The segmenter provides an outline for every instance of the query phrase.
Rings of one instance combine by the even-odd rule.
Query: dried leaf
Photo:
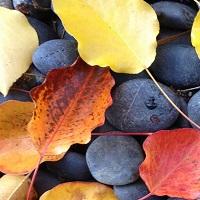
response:
[[[187,128],[185,129],[169,130],[163,131],[159,131],[152,135],[147,138],[143,145],[146,154],[146,158],[140,167],[140,176],[145,182],[149,189],[152,194],[160,196],[166,195],[172,197],[177,197],[187,199],[200,199],[200,161],[199,157],[200,153],[200,131],[193,129]]]
[[[31,26],[28,22],[26,16],[19,12],[20,11],[12,10],[2,7],[0,7],[0,25],[1,29],[0,34],[0,81],[1,79],[0,88],[0,92],[7,95],[9,89],[12,85],[29,67],[32,61],[32,55],[34,51],[38,45],[38,37],[36,32]]]
[[[62,199],[73,200],[83,200],[81,199],[88,200],[118,200],[113,191],[111,188],[102,184],[93,182],[70,182],[62,184],[61,184],[48,191],[41,196],[40,200],[58,200]]]
[[[0,199],[3,200],[26,200],[26,195],[30,182],[27,176],[18,176],[8,175],[4,175],[0,180]],[[31,196],[30,200],[36,200],[36,196],[37,198],[35,191],[33,191]]]
[[[193,23],[191,34],[192,45],[194,46],[199,58],[200,58],[200,11],[199,11],[196,16]]]
[[[108,69],[103,69],[96,67],[91,67],[80,60],[76,65],[72,67],[56,69],[50,72],[45,83],[31,91],[31,94],[36,106],[33,116],[28,126],[28,129],[31,134],[36,146],[43,157],[44,154],[49,156],[61,154],[66,152],[72,144],[77,143],[85,144],[89,142],[91,137],[91,131],[104,122],[104,113],[106,109],[111,103],[111,98],[110,93],[111,89],[114,84],[114,81]]]
[[[39,154],[36,150],[32,142],[30,135],[27,130],[27,125],[30,120],[32,116],[34,105],[32,102],[27,102],[9,101],[0,105],[0,163],[0,171],[7,173],[24,174],[29,172],[34,169],[34,168],[37,163],[39,158]]]
[[[76,38],[79,44],[78,47],[80,55],[89,65],[98,65],[102,67],[110,66],[113,71],[117,72],[130,73],[132,74],[140,72],[151,65],[155,58],[156,52],[156,37],[159,31],[159,25],[156,14],[151,6],[142,0],[111,0],[107,1],[97,0],[52,0],[54,10],[60,18],[66,30]]]

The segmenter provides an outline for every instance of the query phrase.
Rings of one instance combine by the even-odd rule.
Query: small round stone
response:
[[[112,185],[123,185],[127,184],[132,183],[138,179],[139,175],[139,166],[144,159],[144,157],[142,149],[138,142],[132,137],[122,136],[101,136],[94,140],[91,144],[88,149],[86,153],[86,160],[90,171],[93,177],[98,181],[105,184]]]
[[[193,95],[191,99],[189,100],[188,105],[188,116],[195,122],[199,125],[200,125],[200,91],[197,92],[197,93]]]
[[[91,175],[87,165],[85,156],[79,153],[73,152],[68,152],[61,160],[54,162],[47,162],[46,167],[47,165],[48,170],[53,174],[60,180],[65,181],[86,181],[91,180],[93,179]]]
[[[168,101],[160,92],[156,85],[149,79],[134,79],[126,82],[122,84],[114,90],[113,95],[113,102],[112,106],[108,108],[106,113],[106,117],[111,124],[115,127],[123,131],[132,132],[150,132],[168,128],[175,122],[178,116],[178,113],[172,106]],[[160,85],[175,104],[179,107],[179,99],[174,92],[164,85],[160,83]]]
[[[158,17],[158,19],[161,25],[162,26],[170,28],[179,29],[183,30],[190,29],[194,20],[194,18],[196,15],[196,11],[190,7],[186,5],[180,3],[169,1],[162,1],[152,4],[152,6],[156,13]]]
[[[44,74],[46,74],[53,69],[66,66],[66,65],[70,65],[74,63],[78,56],[77,46],[75,42],[71,40],[59,39],[55,39],[57,40],[51,40],[44,43],[38,47],[33,55],[33,62],[35,66],[38,70]]]
[[[159,47],[158,46],[156,58],[154,62],[150,68],[155,76],[159,79],[158,80],[167,85],[172,86],[178,89],[182,89],[187,88],[198,86],[200,83],[200,61],[193,47],[189,45],[188,45],[166,44],[168,45],[163,45]]]
[[[132,184],[120,186],[114,186],[114,191],[116,195],[119,199],[120,200],[137,200],[143,197],[149,193],[149,192],[146,186],[143,182],[139,180],[139,181],[136,182]],[[163,200],[166,198],[156,196],[152,196],[148,198],[146,199],[148,200]]]

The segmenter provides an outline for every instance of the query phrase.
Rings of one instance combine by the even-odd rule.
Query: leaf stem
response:
[[[138,199],[139,200],[143,200],[147,199],[147,198],[152,196],[152,194],[150,193],[148,194],[143,197]]]
[[[149,136],[153,134],[154,133],[130,133],[118,131],[109,131],[111,132],[97,133],[92,133],[93,136],[106,136],[104,135],[109,136]]]
[[[158,46],[163,45],[170,42],[175,40],[181,36],[182,36],[190,32],[190,30],[182,32],[181,33],[175,34],[171,36],[169,36],[165,38],[158,40],[158,45],[160,45]]]
[[[148,74],[152,80],[156,85],[161,92],[164,96],[175,109],[187,120],[193,125],[197,128],[200,129],[200,126],[197,124],[191,119],[182,111],[181,112],[180,107],[179,109],[177,105],[176,107],[176,105],[165,92],[155,79],[151,73],[148,69],[145,69]]]
[[[184,89],[180,90],[182,89],[176,91],[179,92],[187,92],[200,89],[200,86],[198,86],[196,87]]]

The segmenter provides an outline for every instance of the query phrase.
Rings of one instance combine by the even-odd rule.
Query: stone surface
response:
[[[157,131],[161,129],[166,129],[170,127],[176,120],[178,116],[178,112],[174,109],[168,101],[160,92],[156,85],[149,79],[134,79],[126,82],[117,87],[113,93],[113,102],[112,106],[107,109],[106,116],[108,120],[112,125],[120,130],[130,132],[151,132]],[[174,92],[164,85],[160,83],[160,85],[176,105],[179,106],[179,99]]]
[[[144,159],[144,157],[142,149],[138,142],[132,137],[124,136],[101,136],[94,140],[89,147],[86,153],[86,158],[89,169],[93,177],[98,181],[105,184],[112,185],[123,185],[131,183],[137,180],[139,176],[139,166]]]

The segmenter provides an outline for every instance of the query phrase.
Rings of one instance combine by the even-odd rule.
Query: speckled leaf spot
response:
[[[159,131],[152,135],[147,138],[143,145],[146,154],[146,158],[140,167],[140,176],[145,182],[149,189],[151,194],[161,196],[166,195],[172,197],[177,197],[187,199],[200,199],[200,162],[199,158],[200,152],[200,131],[190,128],[185,129],[180,129],[163,131]]]
[[[69,183],[65,183],[61,184],[46,192],[40,197],[40,200],[58,200],[62,199],[73,200],[118,200],[113,191],[111,188],[102,184],[94,182],[67,182]]]
[[[114,84],[114,81],[108,69],[104,69],[96,67],[91,67],[82,61],[79,60],[75,66],[66,68],[55,69],[49,73],[46,82],[42,85],[32,90],[31,93],[33,99],[36,105],[33,116],[28,126],[28,129],[31,134],[36,146],[42,154],[49,155],[57,155],[66,152],[72,144],[77,143],[85,144],[89,142],[91,137],[91,131],[104,122],[104,113],[106,109],[112,102],[110,91]]]

